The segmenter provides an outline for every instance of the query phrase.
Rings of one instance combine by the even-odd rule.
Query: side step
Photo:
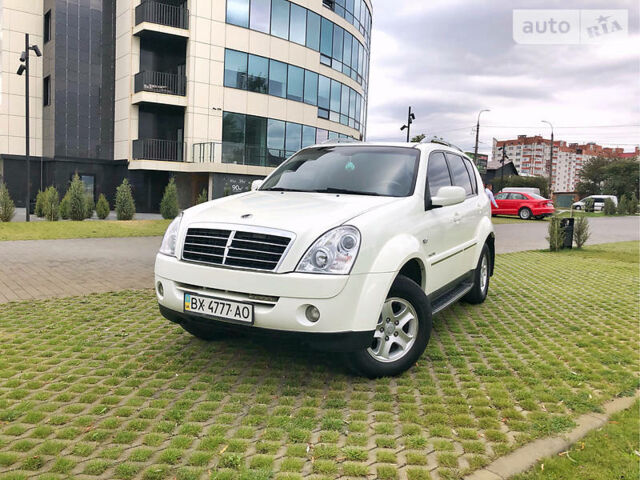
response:
[[[452,289],[448,291],[436,299],[432,304],[432,316],[454,303],[461,298],[468,292],[473,288],[473,282],[463,282],[458,285]]]

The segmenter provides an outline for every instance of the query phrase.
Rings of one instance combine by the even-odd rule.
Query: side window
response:
[[[502,193],[496,194],[494,198],[497,200],[506,200],[509,194],[504,192]]]
[[[514,193],[510,194],[510,199],[515,200],[526,200],[526,198],[524,195],[517,193]]]
[[[444,154],[441,152],[434,152],[429,156],[427,174],[427,178],[430,194],[433,196],[437,195],[439,188],[452,185],[446,160]]]
[[[473,190],[469,174],[462,158],[458,155],[447,153],[446,155],[453,182],[454,185],[464,188],[467,196],[473,195]]]
[[[478,193],[477,184],[477,179],[476,177],[474,168],[472,164],[469,160],[465,158],[464,161],[465,166],[467,169],[469,176],[470,177],[472,186],[473,194],[477,194]]]

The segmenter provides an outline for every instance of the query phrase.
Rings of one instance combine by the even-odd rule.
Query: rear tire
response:
[[[532,213],[530,209],[526,207],[523,207],[518,213],[519,217],[523,220],[528,220],[532,218]]]
[[[406,277],[399,275],[395,280],[388,294],[378,321],[371,346],[362,350],[346,354],[348,366],[356,373],[371,378],[399,375],[414,365],[426,348],[431,334],[432,323],[430,303],[425,293],[418,284]]]
[[[477,266],[474,273],[474,284],[472,288],[463,298],[464,301],[471,304],[479,304],[484,302],[488,294],[491,266],[491,258],[488,246],[486,243],[483,247]]]
[[[207,341],[211,341],[224,338],[228,336],[228,333],[222,328],[218,327],[214,325],[209,325],[205,326],[194,322],[185,322],[180,324],[180,325],[185,331],[198,338]]]

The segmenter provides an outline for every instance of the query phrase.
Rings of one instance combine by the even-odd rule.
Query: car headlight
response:
[[[176,248],[178,235],[181,222],[182,218],[182,213],[172,221],[168,227],[164,235],[159,251],[159,253],[170,256],[176,256]]]
[[[296,271],[310,273],[347,274],[350,272],[359,250],[361,236],[359,231],[355,227],[349,226],[341,226],[329,231],[318,238],[305,254],[297,266]]]

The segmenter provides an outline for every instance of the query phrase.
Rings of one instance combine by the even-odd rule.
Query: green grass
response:
[[[640,475],[638,452],[640,448],[638,436],[640,430],[639,401],[631,408],[613,415],[607,425],[596,431],[591,432],[581,441],[574,445],[567,451],[555,457],[542,460],[525,473],[515,476],[513,480],[555,480],[578,479],[603,480],[614,479],[637,479]]]
[[[237,480],[267,478],[334,478],[338,475],[423,479],[434,466],[441,478],[457,478],[536,438],[559,434],[574,426],[577,415],[600,411],[603,403],[617,396],[632,395],[638,387],[638,241],[554,253],[535,251],[498,255],[489,297],[483,305],[457,304],[434,317],[434,328],[428,348],[417,364],[399,378],[370,380],[350,375],[337,355],[313,351],[296,344],[278,344],[250,337],[234,337],[212,342],[201,342],[159,316],[153,291],[129,291],[68,298],[0,304],[0,478],[75,476],[130,479],[213,478]]]
[[[93,220],[91,221],[63,221],[51,222],[45,221],[0,223],[0,241],[25,240],[62,239],[77,238],[102,238],[156,236],[162,236],[171,220],[141,220],[123,221]]]
[[[546,220],[523,220],[516,216],[506,216],[500,215],[498,216],[492,216],[492,222],[494,225],[505,224],[516,224],[520,223],[541,222]]]

